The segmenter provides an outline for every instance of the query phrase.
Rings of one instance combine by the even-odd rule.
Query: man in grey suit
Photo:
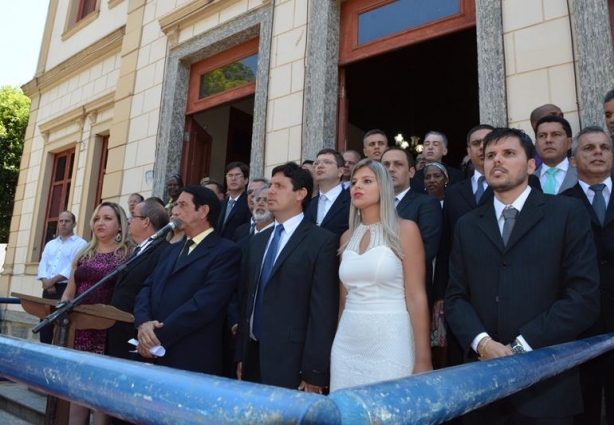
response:
[[[552,115],[548,115],[540,119],[536,125],[536,141],[535,146],[538,153],[543,162],[533,173],[539,178],[542,188],[544,194],[558,194],[574,186],[578,181],[576,168],[572,166],[566,155],[571,147],[572,139],[572,131],[569,122],[564,118]]]
[[[599,280],[597,256],[587,211],[579,201],[566,197],[546,196],[528,186],[528,177],[534,171],[533,144],[529,136],[517,129],[502,128],[494,130],[484,138],[484,174],[494,193],[494,198],[460,218],[456,227],[450,266],[450,279],[444,302],[445,314],[449,325],[463,347],[466,361],[487,360],[571,341],[593,324],[599,314]],[[577,369],[571,369],[467,415],[463,423],[488,424],[571,424],[573,416],[582,411],[582,400]]]

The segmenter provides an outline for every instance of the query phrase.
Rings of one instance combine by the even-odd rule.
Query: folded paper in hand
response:
[[[165,348],[162,346],[155,346],[149,349],[150,354],[154,355],[158,357],[161,357],[165,355]],[[130,344],[136,346],[134,347],[138,347],[139,343],[137,339],[132,338],[127,342]]]

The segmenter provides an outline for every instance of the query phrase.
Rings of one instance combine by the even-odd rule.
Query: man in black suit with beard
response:
[[[437,253],[441,235],[442,213],[439,201],[433,197],[410,188],[410,180],[415,172],[413,155],[401,148],[394,146],[387,149],[381,157],[381,162],[388,170],[392,178],[395,195],[395,207],[399,216],[404,219],[412,220],[418,225],[424,246],[426,266],[426,277],[425,286],[430,306],[433,301],[432,277],[433,273],[433,261]]]
[[[141,289],[143,283],[155,268],[161,254],[169,244],[165,240],[152,242],[148,239],[170,221],[165,207],[152,200],[147,200],[136,205],[134,209],[134,213],[129,220],[129,234],[133,241],[138,244],[134,254],[136,258],[124,271],[119,274],[114,290],[110,305],[132,314],[136,297]],[[116,322],[107,332],[107,354],[114,357],[134,360],[139,357],[129,352],[135,348],[127,342],[132,338],[136,338],[137,333],[132,323]]]
[[[614,332],[614,205],[612,201],[612,180],[611,176],[613,159],[612,144],[608,135],[599,127],[585,127],[575,138],[572,145],[571,163],[578,171],[578,183],[573,187],[563,192],[562,196],[569,196],[580,200],[589,213],[591,226],[595,241],[599,266],[601,297],[601,311],[598,320],[581,337],[587,337]],[[573,420],[577,424],[600,424],[602,408],[604,405],[608,424],[614,423],[614,352],[610,351],[580,366],[580,377],[585,410]]]
[[[311,223],[303,214],[310,201],[313,182],[311,174],[294,163],[287,163],[273,169],[268,195],[268,208],[275,218],[275,227],[253,236],[248,250],[246,291],[243,300],[237,343],[236,359],[238,363],[237,374],[239,379],[310,392],[321,393],[329,385],[330,355],[338,317],[339,292],[338,269],[338,236]]]
[[[597,258],[588,214],[580,202],[569,198],[544,195],[528,186],[528,177],[535,170],[534,147],[530,137],[518,129],[500,128],[489,133],[483,141],[485,176],[494,193],[493,201],[485,203],[460,219],[456,228],[450,267],[450,280],[445,299],[445,315],[450,326],[462,345],[466,361],[487,360],[571,341],[592,325],[599,313],[599,296]],[[571,424],[573,416],[583,411],[578,372],[572,369],[466,415],[463,422],[479,424]]]

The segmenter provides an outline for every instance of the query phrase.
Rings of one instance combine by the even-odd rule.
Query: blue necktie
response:
[[[603,226],[605,219],[606,211],[606,207],[605,200],[602,193],[606,185],[602,183],[603,184],[599,184],[591,185],[589,188],[594,191],[595,194],[593,200],[592,205],[594,209],[598,219],[601,225]]]
[[[481,175],[478,179],[477,183],[477,187],[476,191],[474,195],[475,197],[476,204],[479,204],[480,200],[484,193],[484,188],[483,183],[485,179],[485,177]]]
[[[554,167],[550,168],[546,171],[547,175],[547,179],[543,187],[543,193],[550,194],[556,194],[556,180],[555,175],[559,170],[558,168]]]
[[[233,208],[236,202],[235,200],[231,199],[229,199],[227,205],[227,209],[225,213],[224,224],[226,223]]]
[[[254,309],[252,330],[255,337],[259,340],[260,338],[260,327],[262,307],[263,305],[264,292],[274,266],[281,237],[284,228],[282,224],[278,224],[275,228],[273,238],[266,253],[262,268],[258,287],[257,296]]]

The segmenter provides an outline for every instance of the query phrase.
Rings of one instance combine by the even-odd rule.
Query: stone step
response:
[[[0,424],[13,424],[17,425],[24,424],[44,424],[46,401],[46,397],[40,393],[29,390],[26,385],[21,384],[10,381],[2,381],[0,384],[0,413],[13,416],[15,421],[20,420],[23,422],[16,422],[6,421],[0,415]]]

